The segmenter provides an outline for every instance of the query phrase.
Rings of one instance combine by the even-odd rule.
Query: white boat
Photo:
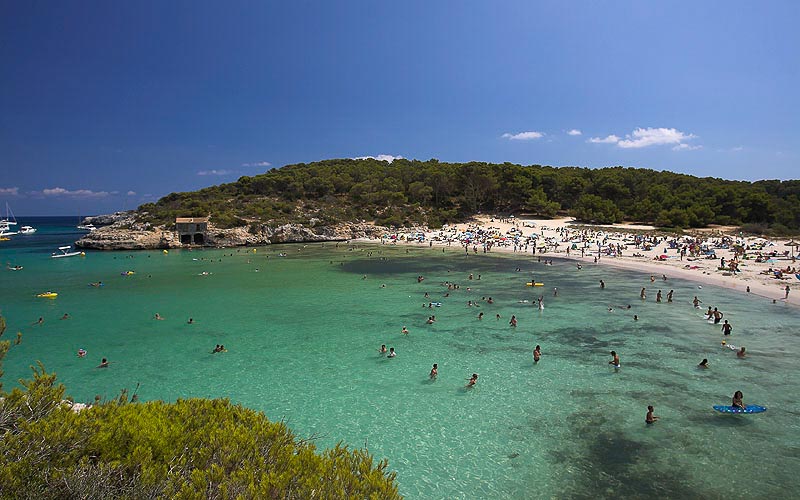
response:
[[[96,228],[93,224],[89,223],[91,224],[81,224],[75,227],[78,228],[76,229],[91,231],[89,232],[96,230]]]
[[[6,202],[6,216],[4,219],[0,219],[0,237],[5,237],[17,234],[17,231],[12,231],[12,226],[16,226],[17,222],[13,214],[10,209],[10,206]]]
[[[66,246],[62,246],[58,248],[61,253],[55,252],[51,254],[51,258],[59,258],[77,256],[82,255],[86,255],[81,251],[77,251],[69,252],[73,246],[67,244]]]
[[[19,231],[19,234],[31,234],[35,233],[38,229],[31,227],[33,226],[22,226]]]

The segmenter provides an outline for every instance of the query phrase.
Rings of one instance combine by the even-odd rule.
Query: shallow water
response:
[[[9,326],[5,339],[23,331],[23,343],[11,349],[5,364],[7,390],[38,359],[59,377],[75,400],[91,402],[96,394],[111,398],[122,388],[136,389],[142,400],[221,396],[284,420],[301,436],[314,436],[323,448],[341,441],[389,459],[402,493],[410,498],[584,498],[661,496],[723,498],[735,483],[736,496],[791,497],[800,485],[800,404],[797,400],[798,310],[753,296],[680,280],[650,283],[650,276],[589,265],[579,271],[569,260],[546,266],[527,255],[464,255],[462,250],[363,246],[351,251],[346,244],[284,245],[257,249],[115,253],[88,252],[85,258],[49,259],[49,255],[72,230],[54,226],[24,240],[18,237],[0,246],[1,261],[25,266],[21,272],[1,272],[0,306]],[[735,328],[729,342],[747,347],[749,358],[742,360],[721,345],[720,327],[707,324],[690,303],[693,296],[723,311]],[[712,404],[727,404],[735,390],[743,390],[746,403],[768,406],[765,414],[744,416],[715,414]],[[675,290],[675,303],[655,303],[657,288]],[[662,419],[650,427],[643,423],[648,403]],[[377,355],[381,343],[398,350],[394,360]],[[608,363],[612,349],[620,353],[622,368],[616,371]],[[55,301],[34,297],[49,288],[60,293]],[[534,366],[531,351],[536,344],[542,345],[542,361]],[[463,388],[471,373],[480,374],[476,388]],[[439,380],[427,379],[432,363],[439,363]],[[545,308],[542,312],[530,303],[543,293]],[[95,369],[102,356],[112,361],[110,369]],[[447,298],[445,280],[461,284]],[[525,287],[532,274],[545,288]],[[217,343],[224,343],[229,352],[209,354]],[[712,367],[703,371],[695,367],[704,356]],[[422,307],[429,301],[442,301],[442,308]],[[507,323],[513,313],[520,321],[515,329]],[[640,288],[648,287],[647,301],[639,300]],[[74,355],[79,347],[89,351],[86,359]],[[101,279],[105,287],[86,286]],[[425,324],[431,313],[438,321]]]

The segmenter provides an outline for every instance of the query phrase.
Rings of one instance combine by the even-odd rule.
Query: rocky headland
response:
[[[347,222],[333,225],[307,227],[301,224],[286,224],[280,225],[258,224],[227,229],[219,228],[210,223],[206,234],[206,247],[256,246],[283,243],[300,243],[307,242],[340,241],[362,238],[377,238],[395,230],[363,222],[353,223]],[[111,215],[86,218],[86,222],[101,227],[85,235],[75,243],[77,247],[104,250],[134,250],[179,248],[192,246],[181,243],[178,233],[166,227],[137,222],[134,212],[121,212]]]

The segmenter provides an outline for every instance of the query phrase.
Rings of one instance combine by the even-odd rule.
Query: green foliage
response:
[[[760,181],[755,183],[696,177],[669,172],[617,167],[595,169],[473,162],[461,164],[445,163],[432,159],[427,161],[397,160],[391,163],[370,159],[359,160],[340,159],[304,164],[289,165],[252,177],[243,177],[234,183],[210,187],[193,193],[171,193],[155,203],[141,205],[140,219],[158,224],[170,224],[176,216],[210,216],[221,227],[244,226],[242,219],[270,224],[297,222],[307,219],[309,209],[326,224],[361,219],[390,224],[421,223],[434,227],[444,222],[460,221],[479,212],[516,213],[528,211],[550,217],[562,210],[582,220],[600,222],[627,220],[676,227],[701,227],[711,224],[739,225],[745,223],[778,224],[790,232],[800,230],[800,181]]]
[[[64,400],[64,387],[39,364],[33,371],[33,378],[0,399],[0,498],[60,499],[65,498],[297,498],[358,498],[395,499],[400,497],[386,459],[376,462],[367,451],[340,445],[318,453],[313,442],[296,438],[283,422],[270,422],[263,414],[223,400],[194,399],[165,402],[129,403],[126,390],[116,399],[76,412]],[[5,325],[0,316],[0,333]],[[0,364],[5,353],[0,352]]]

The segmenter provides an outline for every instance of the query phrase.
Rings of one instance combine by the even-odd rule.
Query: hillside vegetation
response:
[[[710,225],[744,225],[778,234],[797,231],[800,227],[800,181],[733,181],[642,169],[617,167],[597,169],[478,163],[444,163],[437,161],[396,160],[391,163],[370,159],[334,159],[305,164],[288,165],[265,173],[193,192],[173,193],[156,202],[139,206],[141,220],[158,224],[171,224],[176,216],[210,216],[218,227],[240,226],[256,222],[274,224],[293,222],[313,225],[359,220],[365,220],[388,226],[423,224],[436,227],[444,223],[461,221],[479,212],[502,213],[531,213],[547,216],[569,214],[584,222],[609,223],[627,220],[675,228],[695,228]]]

